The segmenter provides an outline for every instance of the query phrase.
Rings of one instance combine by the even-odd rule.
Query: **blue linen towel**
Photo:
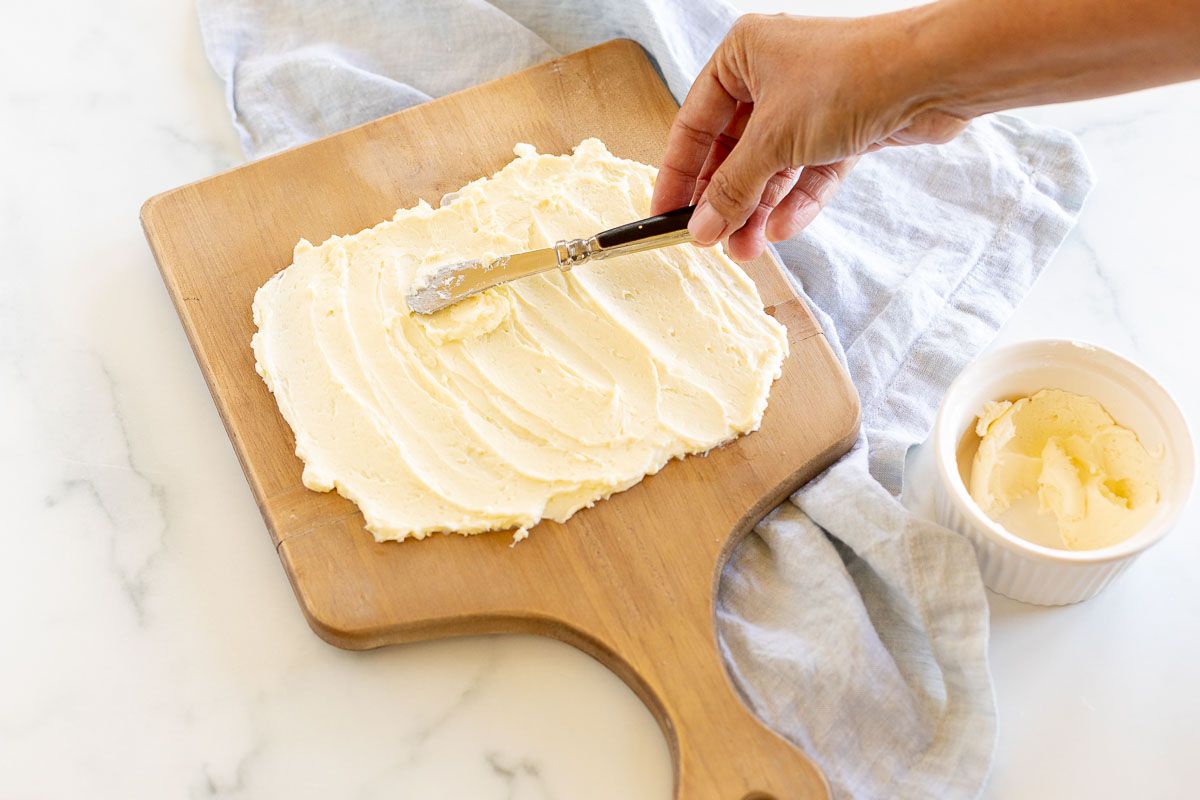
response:
[[[758,715],[817,759],[838,798],[968,798],[980,794],[996,739],[994,703],[986,653],[988,615],[985,595],[971,547],[956,535],[905,510],[898,500],[906,450],[926,437],[940,397],[955,374],[989,342],[1054,254],[1079,213],[1092,179],[1078,142],[1065,133],[1006,116],[979,119],[950,145],[891,149],[863,158],[830,208],[802,235],[776,248],[850,372],[863,402],[862,436],[852,452],[770,514],[735,552],[721,579],[717,628],[732,677]],[[226,0],[198,0],[200,21],[210,61],[226,84],[228,104],[248,158],[258,157],[612,38],[632,37],[651,53],[678,100],[737,15],[720,0]]]

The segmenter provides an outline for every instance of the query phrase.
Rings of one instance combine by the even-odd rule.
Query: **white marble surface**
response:
[[[138,227],[137,208],[151,194],[234,165],[241,160],[216,82],[203,58],[190,1],[5,4],[6,42],[0,56],[0,239],[7,254],[0,274],[0,498],[7,513],[0,581],[0,619],[5,635],[0,671],[0,798],[258,797],[569,798],[666,799],[670,786],[668,751],[650,715],[621,683],[589,658],[557,643],[525,638],[483,638],[358,653],[335,651],[307,631]],[[1195,680],[1200,652],[1200,512],[1194,502],[1179,529],[1102,596],[1076,608],[1040,609],[993,597],[992,653],[1001,717],[1000,740],[988,798],[1189,797],[1200,783],[1200,691]],[[1056,335],[1088,338],[1135,356],[1172,388],[1195,424],[1200,418],[1200,372],[1196,367],[1200,158],[1200,84],[1030,112],[1080,134],[1101,180],[1078,228],[1000,340]],[[926,506],[927,453],[911,456],[909,501]],[[844,4],[757,1],[746,8],[839,10]]]

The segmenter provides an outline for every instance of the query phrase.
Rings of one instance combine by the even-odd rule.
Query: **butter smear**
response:
[[[720,248],[671,247],[521,279],[480,293],[431,316],[413,315],[404,300],[415,278],[441,265],[552,246],[555,240],[590,236],[611,226],[647,216],[656,172],[651,166],[615,157],[597,139],[588,139],[567,155],[541,155],[528,145],[517,145],[517,158],[490,178],[472,182],[433,208],[424,202],[358,234],[295,247],[294,262],[259,289],[253,302],[255,364],[294,435],[305,486],[316,491],[335,490],[358,505],[376,540],[422,538],[433,532],[473,533],[513,529],[518,540],[543,517],[560,521],[661,469],[670,459],[701,453],[758,428],[788,349],[786,329],[765,312],[755,284]]]

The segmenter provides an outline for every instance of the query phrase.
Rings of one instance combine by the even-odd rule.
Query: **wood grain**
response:
[[[754,719],[725,674],[714,635],[714,596],[721,567],[734,543],[775,504],[849,448],[858,428],[858,398],[807,309],[769,255],[745,265],[769,309],[788,329],[791,348],[760,431],[703,456],[673,462],[642,483],[560,524],[545,521],[514,549],[507,534],[437,537],[421,542],[377,544],[364,530],[362,517],[348,500],[303,489],[291,434],[253,368],[251,307],[254,291],[273,273],[289,264],[294,242],[357,232],[424,198],[430,202],[510,161],[515,142],[528,141],[544,152],[565,152],[585,137],[598,136],[618,155],[657,164],[676,105],[639,46],[620,39],[358,127],[153,198],[143,207],[142,225],[304,613],[317,635],[340,647],[360,649],[433,638],[490,632],[521,632],[552,636],[586,651],[618,673],[656,715],[673,753],[678,798],[820,798],[829,795],[824,780],[807,757]]]

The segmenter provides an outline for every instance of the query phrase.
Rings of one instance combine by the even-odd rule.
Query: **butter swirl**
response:
[[[523,533],[544,517],[563,522],[579,509],[635,484],[673,458],[703,452],[758,427],[787,349],[786,330],[763,311],[757,289],[741,269],[721,252],[684,245],[528,278],[481,293],[428,318],[409,313],[403,298],[418,272],[444,263],[549,246],[557,239],[580,237],[647,214],[655,173],[652,167],[614,157],[599,140],[588,139],[567,156],[539,155],[528,144],[516,147],[518,158],[492,177],[471,182],[437,210],[424,202],[356,235],[297,245],[293,263],[258,289],[253,305],[257,368],[294,433],[305,486],[317,491],[336,490],[359,506],[373,535],[380,540],[509,529]]]

